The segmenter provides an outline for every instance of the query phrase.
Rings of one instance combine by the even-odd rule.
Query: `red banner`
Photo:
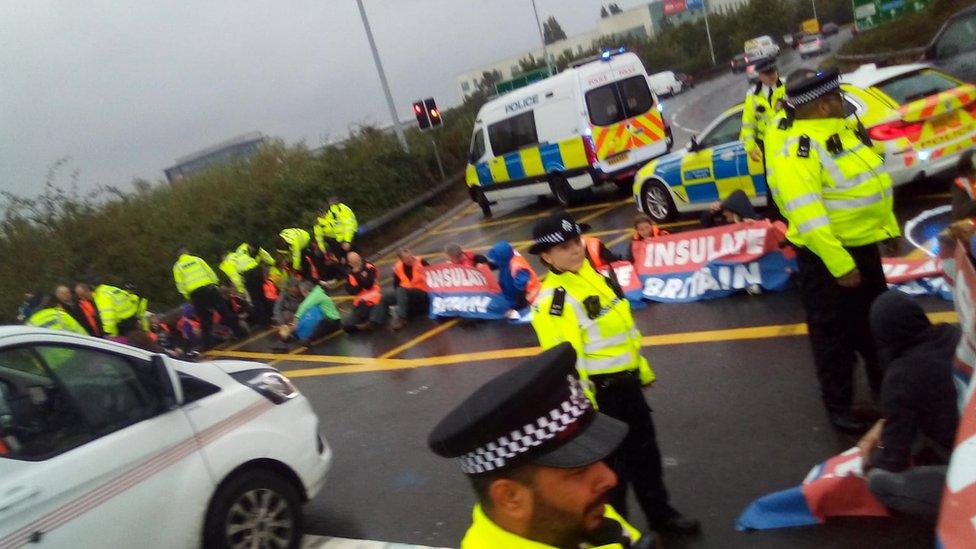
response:
[[[683,12],[687,10],[686,1],[684,0],[663,0],[663,11],[664,15],[668,16]]]
[[[882,265],[885,275],[886,281],[890,284],[898,284],[923,278],[936,277],[942,276],[942,266],[941,261],[937,258],[928,257],[919,259],[903,258],[892,258],[886,257],[882,259]]]

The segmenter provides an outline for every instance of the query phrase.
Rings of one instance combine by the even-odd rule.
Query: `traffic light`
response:
[[[416,117],[420,129],[423,130],[427,129],[431,127],[431,121],[427,112],[424,101],[417,101],[413,103],[413,111]],[[438,114],[438,121],[439,119],[439,112]]]
[[[436,105],[434,98],[428,98],[423,101],[426,113],[427,111],[430,127],[437,127],[442,125],[442,120],[440,112]]]

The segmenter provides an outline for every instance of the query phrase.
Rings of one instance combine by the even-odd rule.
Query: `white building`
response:
[[[632,8],[610,16],[598,19],[596,28],[548,45],[545,49],[552,64],[562,55],[582,57],[585,51],[591,49],[600,37],[610,36],[640,38],[653,38],[660,29],[664,18],[669,18],[674,24],[700,17],[702,0],[656,0],[646,4]],[[543,48],[539,47],[469,70],[456,76],[459,94],[462,99],[477,90],[478,83],[482,81],[484,73],[498,73],[501,81],[509,80],[520,75],[519,61],[531,57],[538,60],[544,59]],[[709,9],[714,12],[738,8],[749,0],[709,0]]]

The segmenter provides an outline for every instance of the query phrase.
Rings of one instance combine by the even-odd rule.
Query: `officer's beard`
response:
[[[563,549],[578,549],[590,533],[585,530],[583,518],[596,509],[602,510],[605,504],[604,497],[595,502],[579,514],[566,510],[547,500],[544,494],[536,491],[533,498],[534,502],[533,512],[528,525],[528,539]]]

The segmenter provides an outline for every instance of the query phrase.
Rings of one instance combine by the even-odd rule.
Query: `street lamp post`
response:
[[[531,0],[534,14],[537,26],[543,46],[543,54],[547,70],[551,76],[555,72],[551,66],[547,50],[547,46],[544,35],[542,25],[539,18],[535,0]]]
[[[371,50],[393,123],[393,129],[401,146],[405,152],[409,153],[409,147],[398,117],[393,99],[381,62],[371,30],[362,0],[357,0],[358,6],[363,23],[365,31]]]
[[[704,0],[703,5],[704,15],[706,31],[710,52],[712,64],[714,67],[717,63],[713,45],[712,37],[710,32],[709,19],[708,17],[709,7],[707,0]]]

